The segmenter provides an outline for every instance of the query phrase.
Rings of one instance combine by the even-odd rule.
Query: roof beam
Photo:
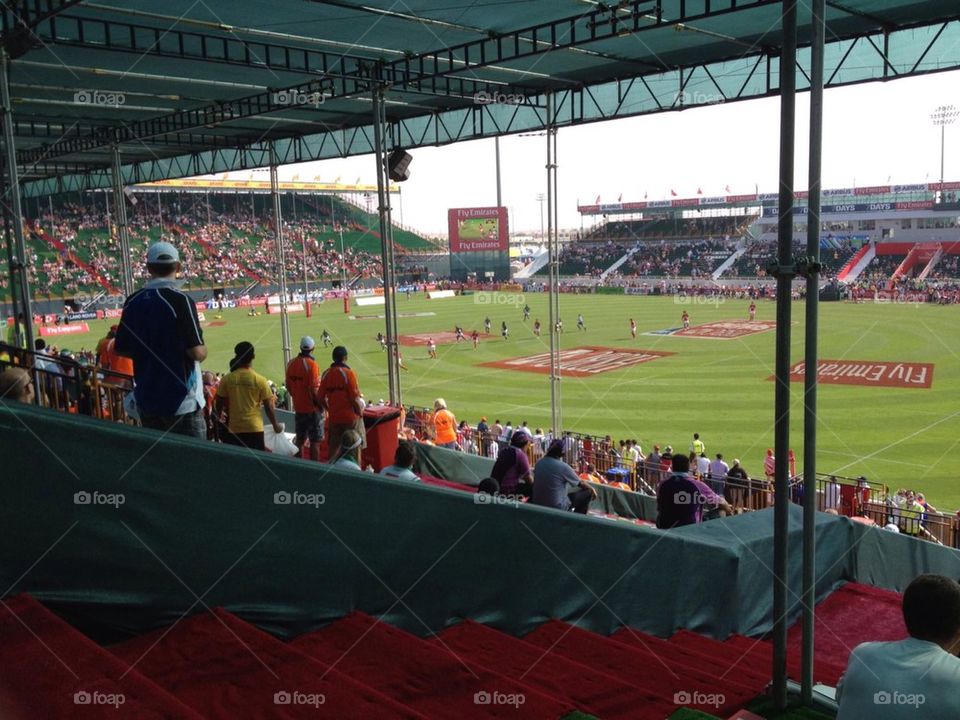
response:
[[[52,144],[26,150],[18,153],[18,163],[31,164],[41,158],[50,159],[87,152],[116,143],[120,144],[138,142],[204,127],[210,128],[232,121],[296,109],[318,109],[330,98],[343,98],[368,93],[376,83],[383,81],[372,78],[342,78],[332,81],[328,78],[314,80],[274,91],[252,95],[194,109],[179,111],[147,119],[99,128],[82,137],[65,138]],[[437,95],[457,97],[472,103],[477,92],[523,95],[530,91],[510,86],[494,85],[466,78],[439,78],[432,81]],[[289,119],[282,118],[278,121],[310,126],[311,120]],[[329,130],[339,129],[321,121],[313,121]]]
[[[232,36],[181,30],[176,27],[156,26],[67,14],[54,18],[36,31],[37,36],[45,43],[102,51],[107,50],[176,59],[228,64],[269,72],[283,72],[341,78],[359,77],[367,74],[375,61],[352,55],[268,42],[242,40]]]

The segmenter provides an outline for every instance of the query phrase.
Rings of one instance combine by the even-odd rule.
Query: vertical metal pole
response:
[[[797,36],[797,13],[796,0],[783,0],[782,19],[782,43],[780,63],[780,158],[778,248],[775,375],[776,379],[774,429],[775,439],[774,544],[773,570],[774,574],[773,599],[773,695],[776,708],[786,708],[786,649],[787,629],[786,618],[788,543],[789,465],[788,461],[789,439],[790,384],[789,369],[791,333],[792,244],[793,234],[796,68]]]
[[[556,273],[557,285],[557,292],[555,298],[556,316],[560,318],[559,267],[559,214],[558,167],[558,150],[557,145],[558,129],[555,125],[553,115],[551,115],[548,132],[548,138],[552,138],[552,144],[553,204],[553,233],[554,253],[557,265]],[[562,368],[560,346],[558,337],[555,372],[556,378],[556,392],[557,408],[556,412],[558,428],[562,429],[563,424],[562,405]]]
[[[162,203],[162,194],[160,189],[158,188],[157,192],[158,206],[158,214],[160,233],[161,241],[163,236],[163,226]]]
[[[7,236],[11,294],[14,299],[14,323],[17,342],[31,351],[34,349],[33,316],[29,284],[26,264],[28,260],[23,229],[23,216],[22,212],[11,101],[9,87],[9,57],[4,49],[0,48],[0,113],[2,113],[6,172],[6,191],[8,195],[3,205],[8,212],[12,229],[12,237],[9,231]],[[21,337],[18,316],[19,311],[24,315],[24,333],[25,337]],[[19,290],[19,299],[14,293]]]
[[[113,144],[111,148],[112,158],[112,170],[114,213],[118,230],[120,253],[121,277],[122,288],[125,296],[131,295],[134,290],[129,243],[128,226],[125,197],[123,192],[122,169],[119,148],[117,144]]]
[[[554,230],[552,209],[554,201],[553,190],[555,179],[554,146],[551,131],[553,127],[553,93],[546,92],[546,123],[547,153],[546,157],[547,185],[546,199],[547,203],[547,225],[546,236],[549,272],[548,305],[549,309],[550,389],[551,421],[553,437],[562,437],[562,431],[560,414],[559,361],[559,336],[556,325],[559,318],[558,287],[559,270],[557,250],[553,241]],[[543,222],[543,205],[541,200],[541,219]]]
[[[801,701],[808,706],[812,704],[813,691],[815,598],[815,553],[816,545],[815,530],[817,503],[816,492],[817,388],[819,287],[821,184],[824,57],[825,27],[825,0],[811,0],[812,26],[810,93],[809,166],[807,232],[807,256],[810,263],[806,284],[804,411],[803,440],[803,527]]]
[[[390,211],[388,160],[385,144],[386,117],[384,99],[384,88],[376,87],[373,92],[374,126],[374,145],[377,169],[378,206],[382,256],[386,327],[388,387],[390,405],[399,406],[402,401],[398,364],[396,360],[397,344],[397,321],[395,303],[395,287],[392,230]]]
[[[496,203],[497,207],[501,207],[502,205],[501,170],[501,162],[500,151],[499,134],[495,138],[495,157],[496,179]]]
[[[277,156],[274,144],[271,142],[269,147],[270,161],[270,181],[274,215],[274,230],[276,245],[276,257],[278,268],[280,304],[281,310],[281,332],[284,363],[284,369],[288,366],[291,359],[291,344],[287,303],[287,285],[284,241],[282,223],[282,218],[277,171]]]

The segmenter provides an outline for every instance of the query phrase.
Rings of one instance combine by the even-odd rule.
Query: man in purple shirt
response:
[[[729,504],[705,484],[693,478],[689,472],[689,458],[682,454],[677,454],[672,457],[671,465],[672,473],[658,488],[657,501],[658,512],[656,524],[658,528],[665,529],[702,522],[704,505],[715,505],[728,512],[732,511]]]
[[[501,495],[514,496],[519,492],[529,496],[532,477],[529,460],[525,451],[526,447],[530,441],[530,436],[524,429],[517,429],[511,437],[509,446],[500,451],[491,472],[491,476],[498,481]]]

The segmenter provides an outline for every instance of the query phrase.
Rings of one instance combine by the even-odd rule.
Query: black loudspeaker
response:
[[[398,182],[402,182],[410,178],[409,166],[412,160],[412,156],[403,150],[398,148],[391,153],[387,162],[389,179]]]

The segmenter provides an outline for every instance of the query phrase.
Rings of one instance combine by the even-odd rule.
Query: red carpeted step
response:
[[[356,679],[309,658],[282,642],[223,610],[217,609],[181,621],[172,626],[134,639],[112,648],[113,652],[202,714],[208,720],[236,720],[244,718],[328,718],[365,720],[369,718],[391,719],[424,717],[364,684],[365,677]]]
[[[429,641],[454,652],[470,665],[480,665],[533,686],[551,696],[568,698],[581,710],[607,720],[618,718],[633,720],[661,720],[677,709],[673,702],[666,702],[653,690],[643,690],[623,682],[620,678],[555,654],[545,655],[543,649],[499,631],[468,620],[445,630]]]
[[[745,661],[752,665],[771,666],[773,653],[773,647],[771,642],[766,640],[759,640],[739,635],[733,635],[726,639],[723,644],[737,649],[744,654]],[[817,658],[815,652],[814,675],[814,681],[835,686],[845,667]],[[789,676],[794,679],[799,680],[801,676],[800,652],[788,652],[787,659],[787,671]]]
[[[661,698],[667,701],[717,714],[733,711],[755,697],[755,690],[732,680],[721,680],[708,669],[691,666],[675,658],[665,659],[656,651],[632,647],[559,621],[549,621],[523,638],[537,646],[620,678],[638,687],[659,689]]]
[[[904,639],[908,636],[901,610],[902,596],[898,593],[855,583],[848,583],[835,591],[817,606],[814,634],[815,666],[824,663],[845,669],[851,651],[860,643],[870,641],[891,641]],[[799,658],[801,647],[802,624],[799,620],[788,630],[788,651],[791,656]]]
[[[294,647],[354,677],[376,679],[376,687],[385,694],[432,717],[465,720],[472,718],[559,718],[576,707],[565,698],[551,698],[537,690],[533,686],[499,674],[456,655],[441,645],[437,646],[358,611],[316,632],[300,636],[291,643]]]
[[[21,595],[0,601],[0,692],[0,717],[4,720],[50,720],[116,717],[137,720],[203,720],[202,716],[182,703],[176,698],[74,629],[30,596]]]
[[[711,670],[722,680],[730,679],[753,689],[758,693],[764,690],[770,680],[770,665],[751,665],[745,662],[743,654],[733,648],[725,646],[720,642],[692,632],[682,630],[674,634],[669,641],[629,628],[621,628],[610,637],[626,645],[642,647],[662,654],[666,657],[673,657],[692,666]]]

